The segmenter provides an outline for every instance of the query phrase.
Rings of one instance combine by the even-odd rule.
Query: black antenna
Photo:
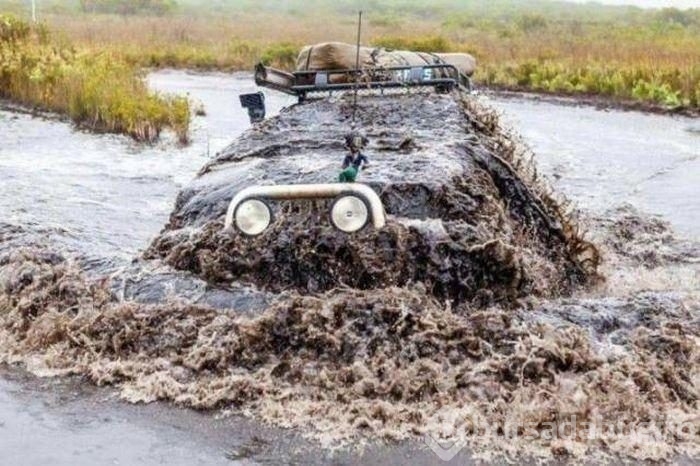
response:
[[[359,16],[357,34],[356,62],[355,71],[355,83],[353,101],[352,125],[352,129],[355,130],[355,125],[357,106],[357,99],[359,83],[360,73],[360,45],[361,39],[362,17],[362,11],[359,11]]]

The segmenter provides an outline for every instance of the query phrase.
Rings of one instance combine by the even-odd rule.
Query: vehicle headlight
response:
[[[272,220],[272,213],[270,208],[267,203],[259,199],[252,198],[241,202],[236,208],[234,215],[235,226],[243,233],[250,236],[256,236],[262,233],[270,224]]]
[[[366,201],[362,198],[356,195],[340,195],[333,203],[331,210],[331,220],[333,225],[338,229],[347,233],[352,233],[361,230],[368,223],[369,217],[369,209]]]

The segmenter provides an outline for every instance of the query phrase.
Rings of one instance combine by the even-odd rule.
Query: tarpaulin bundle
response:
[[[434,53],[390,50],[382,48],[360,47],[359,54],[360,67],[365,68],[432,65],[447,64],[455,66],[459,72],[467,76],[473,75],[476,67],[476,61],[473,56],[465,53]],[[355,45],[338,42],[327,42],[304,47],[297,58],[296,71],[338,70],[353,69],[355,65],[357,50]]]

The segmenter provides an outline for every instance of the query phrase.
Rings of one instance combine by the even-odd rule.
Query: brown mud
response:
[[[363,102],[374,165],[362,178],[380,192],[390,215],[386,232],[367,231],[354,238],[335,232],[325,218],[325,205],[302,209],[284,205],[273,228],[254,241],[220,229],[226,206],[235,191],[252,182],[315,182],[334,178],[343,148],[338,142],[350,109],[341,101],[322,101],[296,107],[246,133],[180,194],[169,224],[142,259],[109,274],[97,273],[69,251],[56,251],[46,234],[0,224],[0,362],[23,365],[33,373],[48,376],[75,374],[100,385],[115,386],[131,402],[170,401],[182,406],[244,414],[279,426],[298,428],[327,447],[430,437],[447,441],[463,441],[479,455],[557,457],[663,459],[700,456],[700,310],[698,245],[676,239],[667,224],[644,218],[630,209],[579,222],[549,192],[528,161],[528,152],[499,128],[495,115],[471,102],[431,96],[416,103],[388,98]],[[642,269],[658,277],[681,268],[687,287],[652,290],[624,278]],[[596,248],[579,233],[587,225]],[[588,435],[590,424],[604,430],[605,435]],[[556,436],[551,430],[565,424],[569,430]]]
[[[430,435],[436,438],[464,438],[476,452],[545,455],[619,454],[648,459],[670,458],[677,454],[697,455],[700,296],[644,294],[621,298],[532,302],[516,310],[442,305],[420,287],[371,290],[337,290],[317,295],[284,294],[256,317],[242,317],[233,309],[226,311],[174,301],[156,304],[121,302],[101,283],[89,282],[71,261],[39,250],[26,249],[5,255],[0,262],[2,281],[0,335],[2,361],[23,364],[40,375],[79,374],[96,383],[119,386],[124,399],[136,402],[164,400],[202,409],[226,409],[242,412],[285,427],[303,427],[328,446],[369,437],[394,440]],[[591,422],[601,426],[613,423],[627,433],[650,422],[663,434],[642,436],[622,433],[603,439],[585,437],[580,429],[574,437],[546,438],[552,424],[572,420],[581,427]],[[505,438],[506,431],[513,425],[532,430],[528,437]],[[482,431],[487,427],[495,429],[493,436]]]
[[[70,121],[67,117],[40,109],[18,104],[5,99],[0,99],[0,110],[21,114],[30,115],[37,118],[41,118],[46,120],[61,121]]]

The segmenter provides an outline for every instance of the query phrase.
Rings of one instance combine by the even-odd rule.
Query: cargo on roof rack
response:
[[[307,70],[288,72],[258,64],[255,69],[255,81],[257,85],[296,96],[302,101],[308,98],[309,94],[351,90],[357,88],[363,90],[377,90],[381,92],[386,89],[396,89],[416,87],[432,87],[438,92],[444,93],[456,88],[471,89],[470,79],[451,64],[429,64],[417,66],[404,66],[376,67],[357,69]]]

